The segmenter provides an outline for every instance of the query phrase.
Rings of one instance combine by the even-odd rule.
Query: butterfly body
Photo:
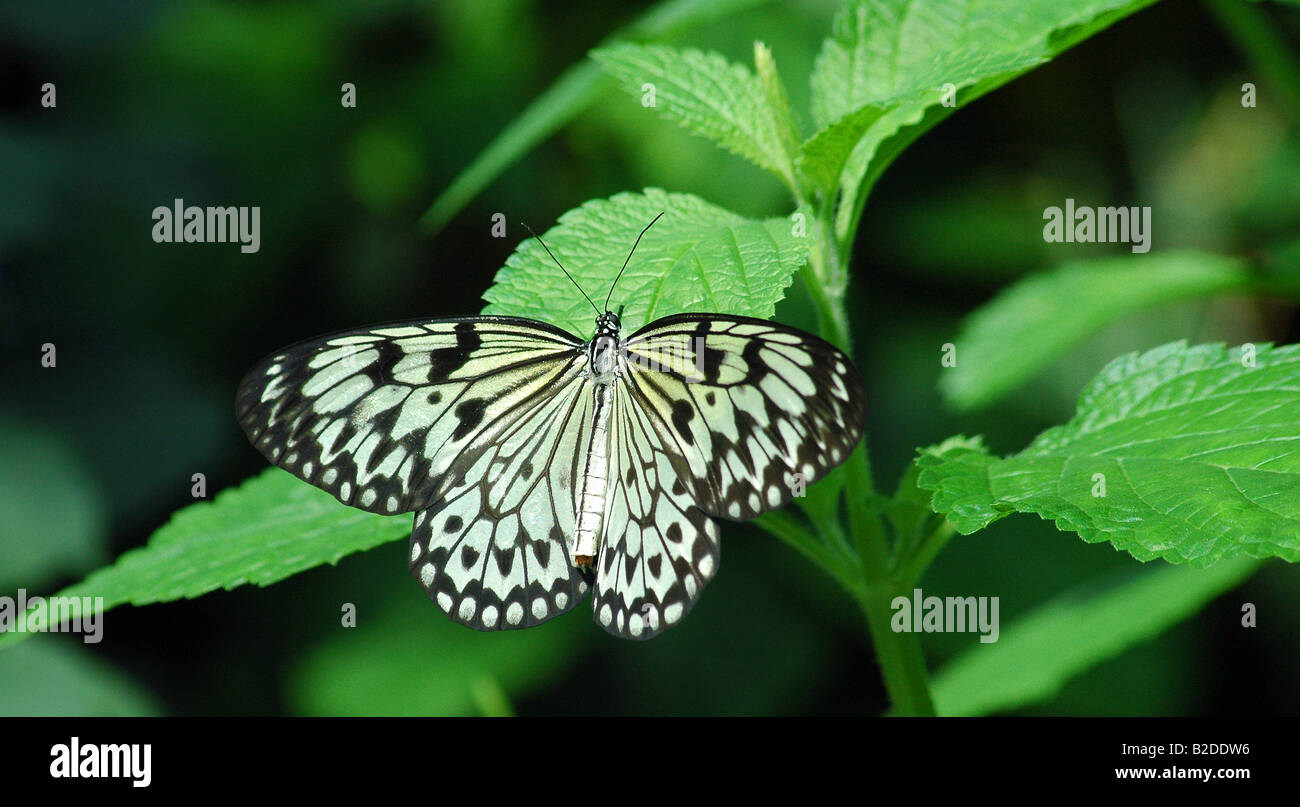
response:
[[[594,384],[605,386],[612,384],[618,375],[620,354],[623,336],[619,316],[610,312],[606,312],[597,318],[595,335],[588,345],[589,365],[586,372]]]
[[[269,460],[350,505],[376,513],[415,512],[409,560],[412,572],[439,608],[454,620],[483,631],[534,626],[574,607],[592,588],[596,621],[615,635],[643,640],[682,620],[718,567],[718,518],[743,520],[776,508],[845,459],[860,437],[866,416],[861,379],[844,353],[812,335],[763,320],[704,314],[670,315],[625,335],[620,317],[608,311],[598,317],[593,338],[585,341],[545,323],[505,316],[407,322],[343,332],[288,347],[256,365],[241,383],[236,412],[251,441]]]

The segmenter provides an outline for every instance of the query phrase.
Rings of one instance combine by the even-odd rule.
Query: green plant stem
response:
[[[837,551],[837,546],[829,546],[821,541],[796,519],[778,509],[765,514],[754,523],[794,547],[820,567],[829,573],[848,591],[856,598],[860,595],[862,586],[856,567],[855,559],[847,556],[843,550]]]
[[[851,335],[844,304],[847,282],[846,272],[840,251],[834,240],[833,217],[824,212],[820,218],[816,244],[810,251],[810,258],[802,273],[818,314],[819,329],[822,336],[851,355],[852,351]]]
[[[850,534],[855,538],[863,585],[852,588],[867,623],[886,689],[893,706],[892,713],[902,715],[934,715],[934,707],[929,691],[928,674],[918,636],[913,633],[894,632],[891,625],[891,603],[898,591],[890,572],[889,551],[874,488],[866,434],[847,462],[845,485]],[[805,272],[805,280],[818,311],[820,328],[824,338],[851,353],[851,339],[845,305],[848,277],[848,255],[835,239],[832,206],[827,202],[819,220],[818,243],[810,253],[810,262]]]
[[[904,556],[899,558],[899,564],[891,576],[898,590],[905,591],[915,586],[936,555],[956,533],[954,525],[945,519],[938,524],[930,533]]]
[[[929,688],[928,672],[917,634],[909,632],[894,632],[891,623],[891,602],[896,594],[885,589],[869,588],[866,594],[859,602],[870,631],[881,672],[892,706],[890,714],[901,716],[934,716],[935,709]]]
[[[890,574],[888,552],[879,515],[869,504],[875,497],[871,495],[869,462],[864,444],[850,459],[846,484],[851,526],[857,538],[864,580],[864,592],[859,601],[867,621],[885,685],[893,706],[893,713],[900,715],[932,715],[936,712],[929,692],[928,674],[918,634],[894,631],[891,624],[891,601],[902,592]]]

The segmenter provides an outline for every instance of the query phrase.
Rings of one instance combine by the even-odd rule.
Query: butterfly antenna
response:
[[[593,308],[596,312],[598,316],[602,313],[600,309],[596,307],[594,303],[572,276],[563,266],[549,249],[542,239],[524,222],[520,221],[521,225],[541,244],[546,252],[574,285]]]
[[[605,305],[606,310],[608,310],[608,305],[615,287],[623,272],[626,269],[630,259],[641,239],[650,228],[665,214],[662,210],[641,232],[638,236],[622,268],[611,286]]]

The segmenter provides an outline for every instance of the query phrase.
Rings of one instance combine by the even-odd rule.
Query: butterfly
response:
[[[781,506],[848,457],[865,428],[865,391],[860,375],[846,354],[816,336],[772,322],[748,317],[690,313],[666,316],[628,334],[607,299],[588,341],[546,323],[516,317],[488,316],[408,321],[339,332],[283,348],[255,365],[238,386],[237,416],[250,441],[268,460],[348,505],[379,514],[415,513],[408,558],[411,571],[436,605],[454,621],[481,631],[533,627],[573,608],[592,590],[596,622],[616,636],[644,640],[681,621],[719,568],[718,519],[744,520]]]

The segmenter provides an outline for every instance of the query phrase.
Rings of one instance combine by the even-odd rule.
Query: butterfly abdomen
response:
[[[607,478],[609,470],[609,427],[614,391],[613,384],[597,384],[593,390],[594,402],[590,436],[591,442],[577,490],[577,522],[572,550],[574,561],[579,566],[590,567],[599,551],[604,525],[607,495]]]

